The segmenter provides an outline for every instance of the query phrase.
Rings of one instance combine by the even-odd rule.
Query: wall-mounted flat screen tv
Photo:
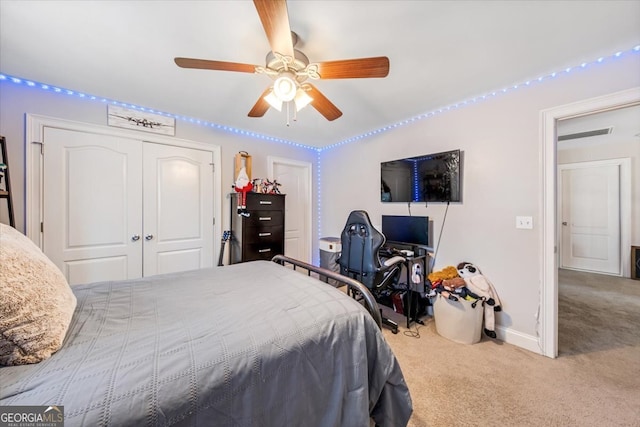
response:
[[[450,151],[383,162],[381,164],[381,202],[462,202],[462,154],[460,150]]]

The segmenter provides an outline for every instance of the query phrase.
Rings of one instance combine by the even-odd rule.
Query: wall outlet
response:
[[[519,229],[533,229],[533,218],[530,216],[517,216],[516,219],[516,228]]]

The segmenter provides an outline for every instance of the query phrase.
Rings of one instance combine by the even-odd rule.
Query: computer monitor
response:
[[[387,242],[392,242],[405,244],[415,246],[429,247],[429,218],[425,216],[408,216],[382,215],[382,232],[385,236]]]

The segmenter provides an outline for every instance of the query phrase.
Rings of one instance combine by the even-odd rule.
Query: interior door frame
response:
[[[313,245],[312,238],[313,232],[312,221],[313,188],[312,173],[312,164],[308,162],[273,156],[267,156],[267,171],[269,176],[274,176],[274,165],[275,163],[304,168],[306,171],[306,179],[308,184],[307,193],[307,199],[308,201],[305,207],[305,212],[304,219],[306,231],[304,238],[305,240],[305,247],[307,255],[307,262],[311,263],[313,259]]]
[[[619,166],[619,176],[620,184],[618,198],[620,217],[619,267],[620,274],[614,276],[624,277],[624,271],[629,271],[630,261],[628,258],[623,256],[624,248],[630,247],[631,243],[630,235],[631,235],[631,158],[619,158],[617,159],[608,159],[569,163],[558,165],[558,182],[557,219],[562,217],[561,186],[560,171],[565,170],[603,166]],[[558,264],[559,266],[562,255],[562,228],[561,221],[557,221],[558,249]],[[602,272],[600,274],[612,274]]]
[[[41,230],[41,224],[43,220],[43,191],[44,187],[42,170],[44,166],[43,149],[44,129],[48,127],[59,128],[74,131],[114,136],[154,143],[195,149],[212,152],[214,165],[213,177],[214,205],[213,244],[214,248],[213,261],[215,266],[219,250],[214,243],[221,240],[223,194],[222,189],[221,164],[221,148],[217,145],[193,141],[157,134],[144,134],[139,131],[116,128],[100,125],[73,121],[34,114],[26,114],[25,149],[25,233],[39,248],[43,249],[43,234]]]
[[[542,178],[541,207],[540,217],[542,221],[541,248],[541,288],[539,341],[542,354],[548,357],[556,358],[558,354],[558,274],[557,193],[557,121],[640,104],[640,87],[545,110],[540,111],[541,165],[540,173]]]

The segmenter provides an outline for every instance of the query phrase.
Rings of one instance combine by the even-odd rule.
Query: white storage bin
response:
[[[338,273],[340,272],[340,266],[336,262],[340,256],[341,252],[341,239],[338,237],[324,237],[319,240],[320,258],[320,267]],[[334,280],[329,278],[328,283],[336,287],[340,284]],[[321,275],[319,279],[325,281],[326,277]]]
[[[473,344],[479,342],[481,338],[483,318],[483,309],[482,302],[478,301],[474,309],[473,302],[459,298],[458,301],[450,300],[437,293],[433,306],[435,323],[438,334],[457,343],[466,344]]]
[[[319,247],[320,251],[331,253],[341,253],[341,239],[338,237],[322,237],[319,241]]]

